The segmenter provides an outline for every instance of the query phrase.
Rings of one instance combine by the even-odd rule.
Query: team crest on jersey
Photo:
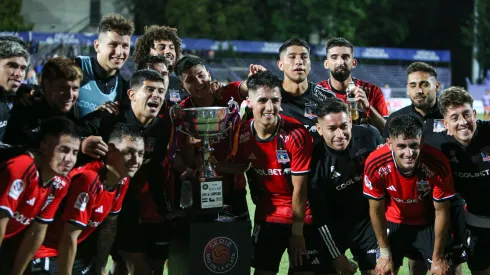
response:
[[[304,112],[304,116],[310,119],[313,119],[317,117],[316,112],[316,110],[317,104],[311,103],[306,103],[305,106]]]
[[[421,180],[417,182],[416,181],[417,190],[420,192],[424,193],[430,190],[431,188],[428,181],[426,180]]]
[[[433,132],[441,132],[445,130],[445,128],[443,124],[443,120],[441,119],[434,119],[433,126]]]
[[[170,89],[169,92],[170,97],[170,101],[175,102],[180,102],[181,100],[180,94],[178,90],[174,89]]]
[[[489,154],[485,152],[481,152],[482,160],[484,162],[489,162],[490,160],[490,156]]]
[[[8,196],[15,200],[18,200],[19,197],[24,190],[25,188],[25,183],[20,179],[16,179],[18,180],[13,181],[9,191]]]
[[[286,150],[277,150],[276,153],[277,159],[279,163],[284,164],[290,162],[290,160],[288,154]]]
[[[79,194],[75,202],[74,207],[74,208],[78,209],[82,212],[85,211],[87,204],[89,200],[89,196],[88,193],[83,192]]]

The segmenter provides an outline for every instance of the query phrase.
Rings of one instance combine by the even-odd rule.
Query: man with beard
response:
[[[320,265],[314,265],[315,271],[328,274],[352,274],[356,271],[345,255],[345,250],[350,249],[359,265],[362,274],[372,274],[376,264],[376,255],[377,241],[369,219],[369,203],[362,195],[364,166],[364,161],[382,142],[381,136],[375,128],[365,125],[353,125],[349,114],[348,107],[342,100],[334,97],[320,103],[316,111],[318,118],[317,129],[319,134],[323,137],[323,141],[317,143],[313,150],[308,195],[308,200],[312,213],[314,226],[318,228],[322,241],[318,249],[308,248],[313,251],[320,251],[315,255],[308,255],[318,259]]]
[[[343,38],[333,38],[327,42],[326,49],[326,59],[324,63],[325,68],[330,71],[330,79],[319,82],[318,84],[334,92],[336,96],[346,101],[348,96],[353,95],[361,111],[359,121],[366,119],[382,133],[385,126],[385,119],[389,114],[386,103],[381,90],[378,86],[359,79],[353,78],[351,74],[352,69],[357,66],[357,61],[354,57],[354,47],[350,42]],[[354,82],[356,88],[352,91],[347,91],[351,82]]]
[[[128,92],[130,102],[130,106],[122,105],[120,112],[116,115],[102,110],[98,110],[89,114],[81,120],[84,130],[84,136],[88,136],[82,143],[82,152],[98,158],[107,154],[108,146],[104,141],[116,123],[126,123],[133,129],[142,132],[145,140],[145,153],[143,165],[136,175],[131,180],[128,192],[124,200],[123,209],[118,218],[118,227],[126,229],[118,231],[114,245],[124,261],[130,274],[151,274],[151,269],[147,263],[146,251],[152,240],[148,240],[140,223],[140,210],[141,202],[139,198],[142,190],[147,182],[151,193],[161,215],[165,215],[168,211],[166,193],[164,189],[165,181],[163,167],[163,162],[167,154],[167,147],[170,138],[171,124],[167,117],[161,118],[158,114],[164,102],[165,88],[165,79],[158,73],[152,70],[142,70],[134,73],[131,79],[131,88]],[[102,262],[99,266],[105,266]]]
[[[118,124],[110,134],[107,141],[110,147],[107,156],[103,160],[96,160],[76,169],[69,173],[72,184],[63,205],[58,211],[55,221],[49,226],[44,243],[34,256],[31,262],[31,274],[101,274],[92,270],[96,269],[92,264],[92,257],[107,257],[107,255],[99,255],[100,250],[94,251],[93,249],[84,255],[80,251],[79,245],[87,239],[97,229],[99,233],[98,240],[110,246],[116,234],[116,229],[108,227],[108,224],[114,223],[122,207],[122,203],[128,188],[130,178],[134,176],[142,164],[144,152],[144,140],[140,133],[133,131],[124,124]],[[106,267],[98,267],[99,271]]]
[[[29,61],[29,54],[25,48],[19,43],[9,40],[2,40],[0,43],[0,141],[2,140],[5,132],[16,92],[20,86],[25,76],[25,72]]]
[[[138,64],[144,62],[148,55],[160,55],[166,57],[169,61],[168,69],[170,73],[174,72],[176,62],[181,58],[182,52],[182,42],[177,33],[177,29],[166,26],[151,25],[146,27],[144,33],[136,42],[133,57],[134,61]],[[178,103],[188,97],[189,93],[180,86],[180,82],[178,78],[175,74],[170,74],[169,79],[170,77],[169,89],[166,95],[165,99],[168,104],[173,105]]]
[[[490,201],[488,197],[490,190],[489,180],[490,158],[490,122],[477,120],[477,114],[473,107],[473,99],[469,93],[460,87],[452,87],[443,91],[439,98],[439,108],[444,118],[443,123],[447,131],[436,133],[427,134],[424,138],[438,148],[447,156],[451,165],[456,190],[466,202],[467,206],[466,213],[466,220],[468,244],[468,265],[473,275],[490,274],[490,258],[488,252],[490,245]]]
[[[320,138],[316,129],[317,118],[316,113],[316,107],[330,97],[334,97],[335,94],[319,85],[308,81],[307,77],[311,69],[310,50],[309,44],[305,41],[298,38],[294,38],[284,42],[279,50],[278,68],[285,73],[281,91],[282,100],[281,105],[281,114],[295,118],[303,124],[313,136],[316,141]]]
[[[407,69],[407,93],[411,100],[412,104],[401,109],[391,114],[387,121],[387,124],[396,117],[402,115],[409,115],[420,120],[424,123],[424,136],[430,134],[444,130],[443,121],[443,117],[440,111],[438,101],[436,96],[441,84],[437,80],[437,73],[435,69],[427,63],[421,62],[413,62]],[[465,201],[457,194],[451,201],[451,231],[454,235],[454,254],[462,254],[466,238],[465,229],[465,218],[464,209]],[[410,266],[409,264],[411,274],[425,274],[427,271],[422,261],[416,261],[410,260]],[[426,139],[425,143],[436,146],[438,140],[430,139]],[[384,136],[388,138],[388,127],[385,127]],[[461,274],[461,266],[459,266],[456,271]],[[461,262],[465,262],[465,257],[462,256]]]
[[[82,70],[83,74],[83,78],[77,103],[80,112],[78,116],[82,117],[95,110],[97,106],[107,102],[125,102],[127,98],[128,83],[120,76],[119,71],[127,60],[130,52],[130,39],[134,30],[134,26],[133,22],[118,14],[111,14],[102,18],[98,28],[98,38],[94,42],[94,47],[97,54],[95,58],[87,56],[78,56],[75,60]]]
[[[43,241],[48,226],[53,220],[56,211],[63,197],[66,193],[70,182],[65,177],[75,165],[80,144],[80,140],[74,122],[62,117],[53,117],[44,121],[40,130],[41,143],[38,147],[39,151],[28,154],[21,154],[0,164],[0,274],[9,274],[14,263],[28,263]]]
[[[389,132],[388,145],[381,147],[370,154],[365,163],[363,193],[369,199],[371,223],[374,229],[379,246],[379,256],[376,267],[376,274],[397,274],[398,270],[402,263],[403,257],[410,256],[423,259],[431,274],[450,274],[451,268],[450,259],[447,254],[450,207],[450,199],[455,195],[451,170],[448,160],[438,149],[423,143],[423,125],[421,121],[411,116],[404,115],[393,118],[388,125]]]
[[[3,140],[6,143],[13,145],[22,145],[31,148],[37,148],[39,141],[39,128],[43,120],[49,117],[61,115],[65,116],[73,120],[76,117],[77,107],[75,103],[77,99],[82,78],[82,73],[80,69],[73,60],[65,57],[57,57],[48,61],[43,67],[41,81],[41,85],[44,96],[37,100],[33,100],[31,106],[26,106],[16,103],[13,108],[10,116]]]

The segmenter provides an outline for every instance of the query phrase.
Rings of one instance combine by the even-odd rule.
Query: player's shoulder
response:
[[[374,167],[374,168],[378,167],[383,166],[393,161],[392,157],[392,153],[389,147],[390,146],[385,145],[375,150],[370,154],[366,160],[366,167]]]
[[[191,97],[188,97],[184,99],[179,103],[179,107],[182,108],[189,108],[193,107],[191,99]]]
[[[16,156],[6,161],[5,160],[5,165],[11,174],[13,172],[17,174],[26,172],[27,170],[31,168],[35,168],[35,163],[34,158],[27,154],[23,154]]]
[[[308,133],[308,132],[304,126],[304,125],[299,122],[299,121],[292,117],[281,114],[280,113],[281,123],[280,127],[282,131],[287,133],[292,131],[296,131]]]
[[[389,119],[392,119],[399,116],[404,115],[412,115],[412,105],[408,105],[390,114]]]
[[[357,86],[361,89],[365,91],[380,92],[381,92],[381,88],[378,86],[374,84],[361,79],[357,79],[357,78],[355,79]]]
[[[322,97],[319,95],[324,95],[327,97],[335,97],[335,93],[328,88],[328,86],[325,86],[318,83],[310,82],[311,88],[313,92],[313,95],[317,97]],[[322,99],[324,98],[319,98]]]
[[[430,169],[442,176],[446,176],[446,175],[450,174],[450,166],[449,162],[444,153],[435,147],[428,144],[424,144],[421,150],[420,157],[423,164]]]
[[[369,124],[360,124],[358,125],[352,125],[352,132],[354,137],[376,137],[380,135],[379,131],[373,126]]]
[[[253,121],[253,118],[246,121],[243,121],[240,127],[239,140],[239,144],[242,144],[250,141],[252,138],[253,133],[252,132],[251,125]]]

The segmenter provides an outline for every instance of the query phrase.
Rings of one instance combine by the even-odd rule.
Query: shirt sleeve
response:
[[[46,223],[50,223],[52,222],[61,202],[68,192],[69,186],[70,181],[66,178],[56,177],[54,181],[51,183],[53,192],[49,195],[45,204],[42,209],[40,214],[36,218],[39,222]]]
[[[19,167],[19,161],[14,161],[10,163],[5,163],[6,167],[0,174],[0,210],[4,211],[8,213],[9,217],[12,217],[14,212],[16,211],[20,201],[22,201],[24,198],[28,184],[22,176],[22,173],[26,170]]]
[[[298,127],[290,132],[289,136],[288,134],[289,140],[285,143],[289,145],[288,150],[291,155],[291,175],[303,175],[309,173],[310,169],[311,159],[313,148],[313,142],[312,137],[307,131],[304,127]]]
[[[376,86],[375,87],[372,92],[373,92],[373,95],[370,100],[369,100],[373,107],[384,117],[388,117],[389,116],[388,107],[387,109],[386,101],[380,88]]]
[[[434,183],[433,192],[433,197],[434,201],[441,202],[452,198],[455,196],[455,192],[452,173],[449,162],[446,157],[441,154],[439,158],[444,164],[445,168],[444,170],[448,172],[438,176],[439,180]]]
[[[121,184],[119,188],[119,192],[118,193],[114,199],[113,207],[112,208],[110,214],[117,214],[121,211],[122,207],[122,204],[129,185],[129,180],[127,177]]]
[[[240,93],[240,87],[242,83],[241,81],[235,81],[237,82],[232,82],[222,88],[223,90],[221,94],[221,100],[220,100],[222,104],[227,104],[229,100],[233,97],[234,101],[238,102],[239,107],[244,100],[244,99]]]
[[[250,164],[249,163],[251,162],[247,158],[245,153],[246,149],[249,145],[251,140],[253,140],[252,134],[248,127],[247,129],[241,131],[238,138],[238,145],[236,149],[236,153],[232,156],[233,163],[240,165]],[[246,127],[245,123],[240,127]],[[247,123],[251,123],[249,122],[244,122]]]
[[[379,200],[383,199],[385,196],[385,185],[384,180],[379,177],[378,177],[376,172],[372,172],[369,176],[366,172],[363,180],[363,192],[364,196],[370,199]],[[364,171],[369,171],[369,169],[367,169],[370,164],[370,158],[368,158],[367,162],[366,160]]]
[[[62,216],[62,220],[79,226],[83,228],[87,226],[91,216],[93,204],[95,199],[93,192],[90,192],[91,187],[94,185],[97,178],[94,171],[93,175],[90,171],[86,171],[73,179],[72,186],[68,193],[65,207]]]

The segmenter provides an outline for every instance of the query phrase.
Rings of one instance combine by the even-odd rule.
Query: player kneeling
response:
[[[106,261],[116,233],[116,215],[121,209],[123,200],[128,188],[129,180],[138,170],[142,164],[144,152],[144,139],[139,133],[132,131],[125,124],[117,124],[109,136],[107,142],[109,149],[104,161],[99,160],[91,162],[81,167],[74,169],[69,175],[72,181],[72,186],[64,202],[64,207],[59,210],[60,215],[53,224],[49,226],[45,241],[34,257],[31,266],[31,274],[104,274]],[[87,238],[100,225],[97,241],[97,247],[86,252],[77,253],[77,246]],[[92,256],[95,256],[95,263],[92,265]]]

